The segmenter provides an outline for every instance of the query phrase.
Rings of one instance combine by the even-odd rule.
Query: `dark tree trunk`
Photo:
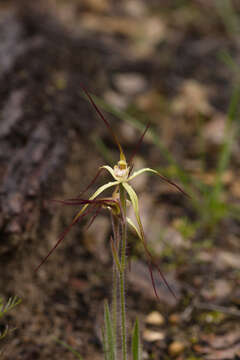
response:
[[[0,229],[1,235],[0,254],[10,254],[29,234],[34,224],[39,223],[43,201],[50,192],[52,198],[62,182],[65,166],[68,160],[71,147],[73,141],[78,141],[87,136],[93,125],[93,117],[88,105],[82,97],[80,84],[84,83],[89,89],[102,89],[104,80],[103,61],[104,54],[101,47],[92,41],[75,37],[64,29],[53,19],[36,13],[27,11],[23,14],[9,11],[0,21],[0,150]]]

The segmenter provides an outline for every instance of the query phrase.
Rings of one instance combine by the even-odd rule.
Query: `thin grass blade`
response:
[[[104,318],[105,326],[106,338],[107,348],[107,352],[109,355],[108,359],[111,360],[116,360],[115,357],[116,352],[115,345],[113,329],[113,326],[110,313],[109,307],[107,301],[105,301],[104,308]]]
[[[55,337],[55,341],[67,349],[76,356],[79,360],[83,360],[83,359],[79,353],[69,345],[62,341],[56,338]]]
[[[102,340],[104,355],[104,360],[109,360],[109,354],[107,348],[107,342],[106,335],[103,327],[102,332]]]
[[[135,360],[140,360],[141,358],[141,348],[140,337],[139,324],[138,319],[136,319],[133,331],[132,338],[132,359]]]

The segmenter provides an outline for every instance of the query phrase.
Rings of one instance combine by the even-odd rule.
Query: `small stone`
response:
[[[240,182],[238,181],[234,181],[232,185],[231,186],[231,191],[234,196],[238,198],[240,198]]]
[[[179,323],[181,319],[179,315],[177,314],[171,314],[169,318],[169,322],[174,325]]]
[[[179,94],[172,103],[172,109],[174,113],[178,114],[183,113],[187,114],[191,116],[195,116],[196,114],[200,113],[207,116],[211,115],[213,111],[212,107],[209,102],[209,91],[207,87],[198,82],[194,80],[187,80],[183,82],[181,89],[179,89]]]
[[[148,329],[144,331],[143,336],[144,340],[148,341],[149,342],[154,342],[159,340],[163,340],[165,337],[164,333],[162,332],[160,332],[149,330]]]
[[[118,90],[122,93],[128,95],[132,96],[140,93],[147,89],[147,81],[141,74],[135,73],[118,73],[120,74],[115,74],[113,77],[113,81]]]
[[[147,7],[145,3],[138,0],[128,0],[124,5],[125,9],[128,14],[128,15],[132,16],[136,18],[141,18],[145,15],[147,11]]]
[[[172,356],[176,356],[180,354],[184,351],[185,347],[185,346],[182,342],[178,341],[175,341],[171,343],[168,350],[170,355]]]
[[[155,311],[154,311],[149,314],[148,315],[145,320],[146,323],[152,325],[160,325],[164,324],[165,321],[163,317],[159,312]]]
[[[211,121],[208,122],[203,129],[203,135],[204,139],[208,141],[210,143],[215,145],[219,145],[223,143],[225,135],[225,125],[227,121],[226,117],[221,114],[216,114],[216,115],[212,117]]]
[[[118,93],[114,91],[109,90],[104,93],[104,98],[106,101],[106,102],[115,107],[121,110],[125,110],[129,102],[129,99],[125,96]]]
[[[108,0],[84,0],[83,3],[83,4],[86,8],[88,10],[95,12],[103,13],[110,10],[110,1]]]

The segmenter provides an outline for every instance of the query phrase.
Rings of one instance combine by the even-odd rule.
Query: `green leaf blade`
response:
[[[56,338],[55,337],[55,341],[60,344],[76,356],[79,360],[83,360],[83,359],[79,353],[69,345],[62,341]]]
[[[133,331],[132,338],[132,359],[135,360],[140,360],[141,358],[141,346],[140,339],[139,324],[138,319],[136,319]]]
[[[104,305],[104,313],[105,333],[105,340],[106,344],[105,346],[106,350],[105,351],[105,355],[107,358],[107,360],[116,360],[116,350],[114,338],[113,327],[110,312],[109,307],[107,301],[106,301]]]

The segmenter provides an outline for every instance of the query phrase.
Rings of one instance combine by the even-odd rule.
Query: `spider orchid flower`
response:
[[[150,168],[143,168],[132,173],[133,165],[132,161],[136,151],[128,164],[121,145],[118,140],[110,125],[100,110],[95,103],[92,97],[87,90],[83,88],[85,94],[102,120],[103,120],[119,150],[120,158],[117,164],[113,167],[106,165],[101,166],[96,176],[84,192],[91,186],[101,172],[105,169],[112,177],[112,181],[106,183],[101,186],[86,200],[79,197],[84,193],[81,193],[78,197],[66,200],[54,200],[57,202],[66,205],[70,205],[81,206],[81,208],[74,218],[72,222],[60,236],[57,242],[40,264],[38,266],[35,271],[37,271],[48,258],[75,224],[90,213],[94,213],[91,219],[90,225],[103,207],[110,210],[114,216],[121,216],[123,211],[121,208],[120,197],[120,189],[124,189],[128,198],[128,202],[132,205],[136,220],[136,226],[134,223],[129,217],[126,217],[126,221],[130,227],[134,230],[142,243],[149,260],[149,267],[153,286],[155,294],[158,297],[153,277],[151,265],[152,263],[157,269],[160,276],[171,293],[176,297],[160,269],[154,260],[152,255],[148,249],[140,216],[139,209],[139,203],[137,194],[131,185],[131,181],[142,174],[146,172],[157,175],[162,180],[168,183],[187,196],[189,196],[179,186],[155,170]],[[112,197],[98,198],[101,194],[110,188],[114,188]],[[136,149],[138,149],[149,126],[148,124],[137,144]]]

